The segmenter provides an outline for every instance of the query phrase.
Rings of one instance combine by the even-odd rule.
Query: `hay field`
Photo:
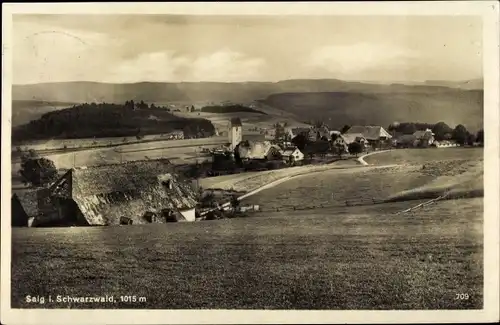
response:
[[[354,167],[362,167],[352,159],[346,159],[333,162],[334,163],[319,165],[309,165],[292,167],[275,170],[271,170],[258,172],[248,172],[237,174],[205,178],[200,180],[199,185],[205,189],[233,190],[239,192],[248,192],[263,186],[267,184],[284,178],[313,173],[321,172],[332,169],[344,169]]]
[[[99,147],[113,146],[124,149],[143,149],[164,147],[196,145],[211,144],[222,144],[227,142],[227,137],[218,137],[216,136],[208,138],[173,140],[165,140],[165,136],[159,135],[146,135],[141,139],[139,140],[135,137],[91,138],[93,139],[67,139],[42,141],[42,140],[33,141],[28,144],[24,144],[19,146],[22,150],[27,150],[31,149],[42,152],[44,151],[61,150],[66,146],[66,149],[101,149]],[[12,148],[14,150],[16,146]]]
[[[410,216],[352,210],[348,212],[322,210],[306,215],[275,213],[260,217],[191,223],[116,227],[38,229],[13,229],[12,290],[12,308],[139,308],[316,309],[480,309],[482,305],[482,199],[462,200],[463,204],[447,201]],[[43,305],[27,303],[24,297],[28,295],[78,295],[114,295],[116,303],[81,304],[47,303]],[[146,297],[147,301],[132,303],[121,302],[119,296]],[[456,300],[456,293],[469,293],[469,300]]]
[[[220,145],[226,142],[226,137],[215,137],[211,138],[178,140],[170,140],[154,142],[123,145],[118,147],[108,148],[99,148],[63,153],[58,153],[42,155],[47,158],[53,160],[57,168],[69,169],[73,167],[98,165],[101,164],[108,164],[147,159],[169,158],[174,163],[195,162],[197,155],[201,159],[205,159],[200,153],[200,147],[212,148]],[[12,174],[16,174],[20,168],[20,161],[13,161],[12,166]]]
[[[341,205],[348,201],[361,202],[374,200],[386,200],[399,198],[410,199],[431,198],[439,196],[441,192],[451,188],[454,192],[467,191],[481,191],[483,187],[483,158],[471,149],[453,150],[395,150],[366,157],[365,160],[377,166],[373,161],[377,159],[382,168],[373,169],[368,167],[340,170],[333,169],[320,173],[295,178],[247,198],[243,201],[250,204],[259,204],[267,209],[300,207],[304,206]],[[394,162],[401,163],[396,166],[382,166],[389,162],[391,157],[395,157]],[[422,169],[422,161],[425,161],[426,168]],[[409,158],[414,158],[414,162],[409,163]],[[416,155],[423,153],[428,156],[422,156]],[[398,156],[403,158],[398,161]],[[413,203],[409,202],[408,207]]]
[[[432,161],[463,159],[481,159],[484,154],[483,148],[465,148],[460,147],[456,148],[439,148],[417,149],[398,149],[372,155],[365,158],[365,161],[370,164],[391,164],[396,163],[401,164],[405,163],[410,164],[423,164]]]
[[[12,232],[12,308],[146,308],[291,309],[481,309],[483,302],[483,198],[442,201],[409,214],[393,214],[420,202],[407,201],[356,207],[333,206],[345,199],[374,197],[381,198],[436,182],[442,177],[470,179],[481,158],[465,157],[445,160],[437,155],[425,170],[418,163],[387,167],[366,167],[332,170],[299,177],[244,199],[244,203],[256,203],[264,207],[321,204],[334,207],[302,211],[260,212],[246,218],[171,224],[81,228],[14,228]],[[24,298],[28,295],[113,295],[116,303],[79,304],[47,303],[43,305],[27,303]],[[120,301],[120,296],[146,297],[146,301],[131,303]],[[467,293],[470,299],[458,300],[455,295]]]

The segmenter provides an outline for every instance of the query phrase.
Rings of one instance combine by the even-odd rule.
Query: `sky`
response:
[[[90,81],[120,83],[148,81],[170,82],[215,81],[223,82],[274,81],[290,79],[336,79],[381,82],[439,80],[455,81],[482,78],[482,34],[481,17],[462,16],[233,16],[139,15],[14,15],[12,35],[13,59],[13,84],[71,81]]]

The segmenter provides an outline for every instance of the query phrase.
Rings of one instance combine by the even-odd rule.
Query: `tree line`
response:
[[[43,115],[38,119],[13,129],[12,141],[23,141],[39,139],[66,138],[119,137],[166,133],[182,129],[187,137],[210,136],[215,134],[215,128],[209,120],[198,118],[184,118],[173,115],[165,107],[158,107],[153,104],[149,106],[142,101],[136,103],[132,100],[124,104],[102,103],[84,103],[61,110],[49,112]]]
[[[448,140],[453,140],[462,145],[468,144],[472,144],[475,142],[483,143],[484,139],[484,130],[482,129],[475,133],[469,131],[464,125],[460,124],[453,128],[444,122],[439,122],[435,124],[424,123],[406,122],[401,123],[395,122],[388,126],[388,131],[393,134],[399,133],[400,134],[412,134],[418,131],[429,129],[433,131],[435,140],[439,141]]]
[[[249,107],[238,104],[234,104],[236,105],[220,105],[206,106],[201,108],[202,113],[203,112],[218,113],[225,113],[244,112],[249,112],[267,115],[266,113]]]

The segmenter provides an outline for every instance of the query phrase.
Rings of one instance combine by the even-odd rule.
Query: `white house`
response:
[[[285,149],[282,153],[283,161],[287,162],[291,162],[302,161],[304,158],[304,154],[296,147],[294,148],[289,148]]]

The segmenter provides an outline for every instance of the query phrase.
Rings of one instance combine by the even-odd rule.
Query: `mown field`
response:
[[[200,156],[201,147],[211,148],[216,147],[226,142],[226,137],[213,137],[202,139],[170,140],[146,143],[126,144],[117,147],[109,148],[98,148],[73,152],[49,154],[43,156],[54,161],[57,168],[64,168],[66,169],[74,167],[87,166],[116,163],[139,160],[166,158],[171,159],[173,163],[178,162],[182,163],[186,159],[194,163],[197,156]],[[12,167],[12,173],[15,175],[20,168],[20,161],[13,160]]]
[[[463,191],[481,190],[483,177],[482,156],[471,154],[475,151],[464,150],[458,151],[437,151],[429,150],[412,150],[408,152],[400,150],[372,155],[364,159],[375,165],[387,163],[391,161],[388,157],[395,156],[394,160],[402,165],[373,169],[369,167],[347,169],[343,170],[333,169],[323,172],[299,177],[258,193],[244,200],[247,204],[260,204],[265,209],[285,208],[343,205],[348,201],[353,203],[383,200],[416,192],[415,189],[422,193],[443,190],[448,188]],[[415,163],[402,163],[397,159],[397,155],[409,159],[410,155],[415,155],[414,159]],[[423,160],[416,153],[423,153],[428,155]],[[425,162],[426,168],[424,169],[421,161]],[[378,158],[378,163],[372,161]],[[441,156],[442,160],[437,159]]]
[[[361,165],[353,159],[345,159],[326,164],[306,165],[302,166],[288,167],[276,170],[271,170],[255,172],[246,172],[238,174],[227,175],[200,179],[199,185],[205,189],[210,189],[233,190],[241,192],[248,192],[270,183],[287,177],[305,174],[321,172],[331,169],[343,169],[353,167],[361,167]]]
[[[440,148],[418,149],[402,149],[392,150],[388,152],[379,153],[366,157],[365,161],[370,164],[391,164],[395,163],[422,164],[432,161],[463,159],[469,159],[473,160],[482,159],[484,152],[483,148],[463,148],[459,147],[457,148]]]
[[[321,309],[461,309],[482,307],[482,199],[472,199],[458,203],[448,201],[411,215],[375,214],[357,210],[347,211],[319,210],[309,215],[276,213],[260,217],[191,223],[119,227],[36,229],[13,229],[12,290],[12,308],[134,308]],[[117,303],[79,304],[27,304],[25,295],[75,295],[80,296],[113,294]],[[128,303],[120,302],[119,296],[146,297],[146,302]],[[456,300],[456,293],[469,293],[469,300]]]
[[[483,198],[442,201],[407,214],[394,214],[421,202],[417,200],[351,207],[340,204],[345,200],[387,197],[406,190],[432,184],[442,177],[462,177],[482,159],[473,155],[469,164],[463,150],[460,159],[431,158],[426,169],[417,163],[388,168],[358,168],[329,171],[296,178],[247,198],[242,202],[259,204],[265,209],[246,218],[173,224],[84,228],[14,228],[12,234],[12,308],[142,308],[303,309],[482,309],[483,302]],[[113,295],[117,303],[77,304],[30,304],[25,301],[25,295],[79,295]],[[146,301],[131,303],[120,301],[120,296],[146,297]],[[282,209],[294,206],[318,206],[322,204],[323,208],[299,211]],[[468,294],[469,300],[456,299],[456,294]],[[434,151],[434,155],[441,153],[456,155],[451,151]]]

